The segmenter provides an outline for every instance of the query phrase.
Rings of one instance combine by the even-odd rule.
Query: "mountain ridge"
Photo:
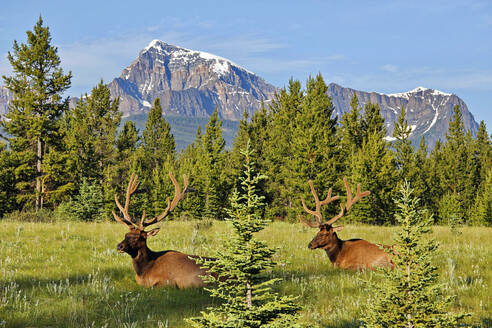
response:
[[[267,105],[279,89],[268,83],[258,75],[225,58],[201,51],[193,50],[169,44],[159,40],[153,40],[139,52],[138,56],[130,65],[123,69],[121,75],[108,84],[112,98],[120,97],[120,110],[126,120],[138,116],[140,122],[150,109],[154,100],[159,96],[164,115],[201,118],[209,117],[217,106],[220,119],[234,121],[242,120],[245,110],[250,116],[264,104]],[[361,107],[370,102],[379,105],[386,125],[387,133],[386,140],[392,141],[393,127],[402,106],[406,108],[408,124],[413,128],[410,137],[415,146],[419,143],[421,136],[425,136],[428,145],[431,150],[438,140],[445,140],[454,106],[459,105],[462,113],[465,130],[470,130],[474,136],[478,130],[478,125],[464,101],[454,94],[419,86],[410,91],[388,94],[377,92],[367,92],[341,86],[335,83],[329,83],[327,94],[331,97],[339,123],[343,113],[350,110],[350,104],[353,94],[357,95]],[[0,116],[8,112],[8,104],[12,97],[12,93],[4,87],[0,86]],[[77,98],[71,98],[70,107],[76,106]]]
[[[429,88],[419,87],[409,91],[400,93],[386,94],[375,92],[367,92],[343,87],[335,83],[328,84],[328,94],[332,99],[337,116],[341,117],[345,111],[350,109],[350,102],[354,93],[355,93],[358,99],[360,108],[369,102],[380,105],[381,114],[385,120],[387,135],[386,139],[390,141],[394,140],[392,136],[394,123],[397,119],[402,105],[405,109],[407,114],[406,119],[412,130],[410,137],[414,145],[418,145],[422,136],[424,136],[429,147],[432,149],[438,140],[445,141],[450,119],[454,116],[454,106],[459,105],[462,114],[465,131],[469,129],[474,136],[478,130],[478,125],[464,101],[456,95]]]

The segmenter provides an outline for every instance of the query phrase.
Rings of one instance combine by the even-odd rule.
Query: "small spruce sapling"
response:
[[[224,238],[222,244],[216,252],[216,261],[201,262],[214,275],[203,277],[206,282],[216,284],[208,290],[212,297],[221,300],[220,305],[208,308],[208,312],[203,312],[201,317],[189,319],[192,327],[271,327],[296,327],[296,313],[300,308],[297,304],[297,298],[290,296],[280,296],[272,290],[272,285],[281,279],[266,279],[265,270],[272,268],[275,264],[272,258],[276,249],[269,248],[265,242],[254,238],[255,233],[262,230],[270,222],[261,215],[264,206],[263,197],[258,195],[257,184],[267,176],[254,172],[254,164],[251,160],[251,152],[248,141],[246,148],[242,153],[245,157],[244,174],[240,179],[242,192],[235,190],[231,198],[231,209],[227,211],[232,229],[230,236]]]
[[[418,199],[414,195],[409,183],[405,182],[400,189],[401,197],[395,201],[399,210],[396,219],[400,226],[395,238],[395,247],[389,252],[395,265],[394,269],[382,269],[374,274],[382,278],[382,280],[368,282],[370,297],[369,305],[364,311],[362,320],[364,327],[403,327],[407,328],[418,327],[457,327],[465,314],[450,312],[449,307],[454,298],[443,294],[443,286],[438,282],[439,278],[436,267],[433,263],[435,254],[438,244],[434,239],[424,238],[424,234],[429,233],[432,222],[432,217],[426,218],[422,210],[418,209]]]

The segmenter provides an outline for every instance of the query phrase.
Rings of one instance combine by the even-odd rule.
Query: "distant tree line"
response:
[[[277,92],[272,102],[262,106],[251,118],[244,114],[231,150],[226,150],[218,110],[212,114],[204,132],[199,127],[194,141],[178,154],[169,123],[164,118],[159,99],[155,99],[143,131],[138,131],[133,121],[128,121],[120,128],[121,114],[118,109],[119,99],[112,100],[107,86],[101,81],[71,109],[62,95],[70,87],[71,73],[63,74],[56,48],[50,45],[51,39],[49,31],[40,18],[32,31],[27,31],[27,45],[14,42],[13,51],[7,55],[13,69],[13,76],[3,78],[5,86],[14,93],[14,98],[1,125],[9,142],[0,144],[0,216],[16,210],[52,209],[85,220],[109,217],[114,208],[114,193],[122,194],[131,172],[136,172],[142,182],[134,203],[134,212],[147,211],[148,215],[157,214],[166,207],[168,196],[173,194],[173,186],[167,175],[170,170],[177,176],[188,175],[193,192],[188,194],[172,215],[194,218],[223,219],[233,190],[243,188],[238,182],[244,171],[241,151],[249,141],[255,151],[251,156],[258,169],[270,178],[259,183],[259,193],[265,197],[267,217],[295,222],[301,213],[300,196],[310,199],[307,180],[313,180],[320,195],[333,188],[334,193],[344,197],[342,179],[345,175],[352,184],[361,183],[364,189],[373,192],[355,207],[349,217],[351,221],[375,224],[394,224],[395,205],[393,199],[402,181],[409,181],[429,215],[434,214],[434,223],[492,225],[492,141],[482,120],[476,137],[464,129],[460,108],[455,107],[446,140],[438,143],[430,153],[423,137],[416,151],[409,140],[411,129],[407,123],[405,109],[401,108],[393,133],[394,142],[387,142],[385,124],[378,105],[369,103],[361,108],[354,93],[350,109],[338,121],[322,75],[309,77],[304,89],[299,81],[291,79],[287,86]],[[334,204],[324,210],[326,217],[337,214],[339,208]]]

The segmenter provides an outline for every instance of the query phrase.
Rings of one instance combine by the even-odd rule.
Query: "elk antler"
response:
[[[184,196],[187,190],[188,186],[188,180],[186,174],[183,175],[184,180],[183,191],[181,189],[178,183],[171,172],[168,173],[174,185],[175,189],[175,194],[172,202],[168,196],[168,204],[166,208],[163,213],[145,222],[145,212],[144,210],[140,224],[140,226],[142,229],[148,226],[159,222],[165,217],[176,207],[178,203]]]
[[[339,199],[339,196],[331,197],[332,188],[329,189],[328,194],[325,200],[320,201],[318,196],[314,188],[312,179],[308,182],[316,204],[315,210],[311,210],[307,207],[305,202],[304,197],[301,196],[301,200],[304,210],[309,214],[313,215],[316,219],[315,223],[310,222],[306,220],[302,217],[299,218],[302,224],[312,228],[317,228],[322,224],[323,218],[321,212],[321,206],[328,204],[335,200]]]
[[[361,188],[360,184],[357,184],[357,190],[355,198],[352,198],[352,195],[350,187],[346,178],[344,176],[344,182],[347,192],[347,201],[345,205],[344,204],[340,204],[341,210],[341,212],[337,215],[325,223],[329,225],[331,225],[332,224],[345,215],[350,209],[353,205],[363,197],[370,195],[370,191],[366,191],[361,193],[360,188]]]
[[[123,214],[124,218],[122,218],[112,211],[114,218],[119,222],[127,224],[130,228],[134,227],[138,228],[137,224],[133,221],[128,212],[130,200],[131,195],[137,190],[139,184],[137,181],[139,177],[132,173],[127,189],[126,199],[124,208],[120,203],[118,199],[117,194],[115,194],[115,200],[116,204],[119,209]]]

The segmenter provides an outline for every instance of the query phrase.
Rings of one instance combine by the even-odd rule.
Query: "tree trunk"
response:
[[[37,160],[36,167],[37,171],[36,182],[36,189],[35,210],[37,211],[41,209],[42,209],[43,205],[42,192],[42,171],[43,149],[43,142],[41,136],[37,136],[37,155],[36,162]]]
[[[251,285],[248,281],[246,284],[246,295],[247,307],[250,308],[252,307],[252,290]]]

